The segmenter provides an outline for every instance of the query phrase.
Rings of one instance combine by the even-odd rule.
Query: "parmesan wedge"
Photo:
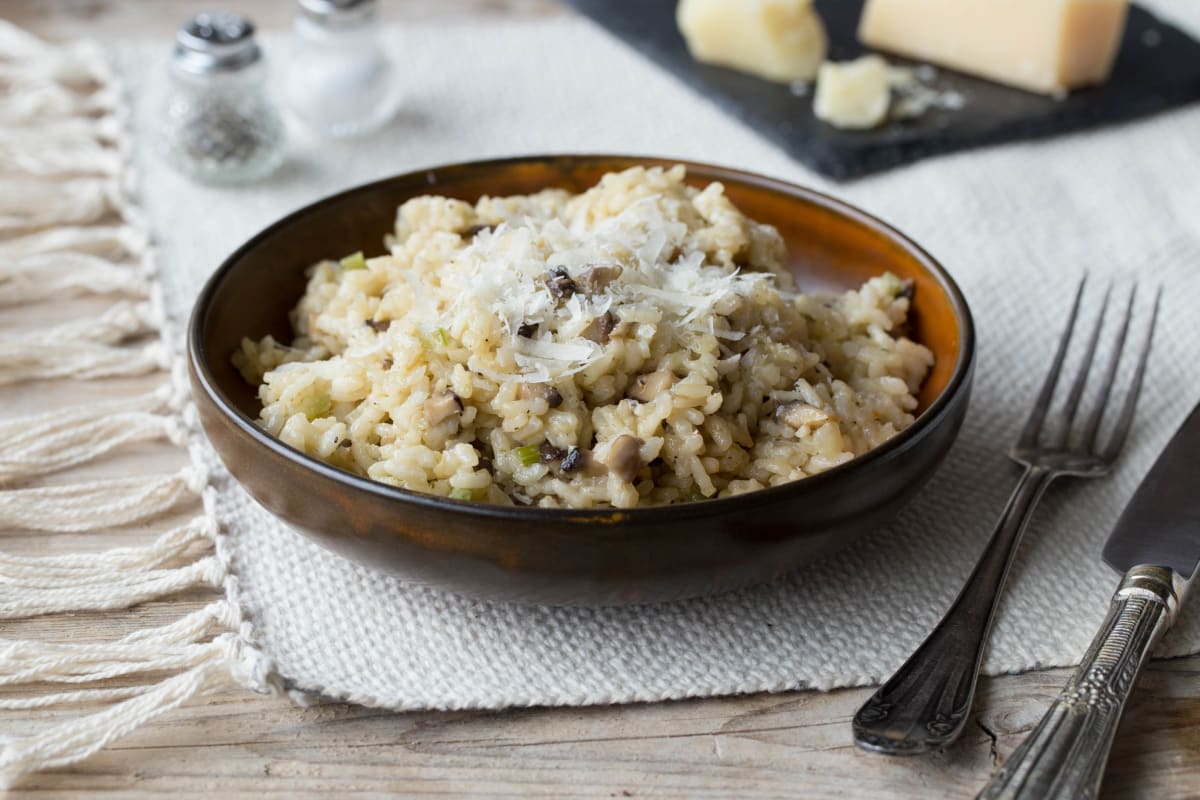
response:
[[[868,0],[860,22],[859,40],[867,46],[937,64],[1027,90],[1054,95],[1076,88],[1103,83],[1110,73],[1124,29],[1129,0],[891,0]]]

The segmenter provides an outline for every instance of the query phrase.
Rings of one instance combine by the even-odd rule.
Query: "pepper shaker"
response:
[[[170,83],[160,135],[161,147],[168,161],[180,171],[199,181],[217,184],[247,183],[263,177],[275,170],[283,160],[284,127],[279,115],[267,96],[265,64],[249,18],[226,12],[203,12],[189,19],[179,30],[169,71]]]
[[[380,34],[376,0],[297,0],[297,12],[294,23],[296,41],[287,75],[287,98],[290,109],[304,122],[326,137],[347,137],[363,134],[379,128],[394,115],[396,104],[393,67],[385,52]]]

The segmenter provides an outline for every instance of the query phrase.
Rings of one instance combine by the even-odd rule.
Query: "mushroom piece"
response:
[[[475,224],[470,226],[461,232],[462,238],[473,238],[482,231],[491,231],[495,229],[496,225],[492,224]]]
[[[581,467],[586,468],[589,459],[588,454],[576,447],[570,447],[560,463],[560,468],[564,473],[569,473]]]
[[[518,399],[531,400],[539,397],[545,400],[550,408],[557,408],[563,404],[563,397],[560,391],[548,384],[531,383],[522,383],[517,390]]]
[[[432,396],[424,401],[423,410],[424,419],[430,427],[436,426],[463,410],[463,405],[460,397],[452,391],[447,390]]]
[[[580,334],[584,338],[600,344],[606,344],[610,341],[610,337],[619,320],[610,310],[602,315],[594,318]]]
[[[393,321],[391,320],[380,320],[371,318],[364,320],[364,325],[376,332],[381,332],[387,330],[391,325]]]
[[[627,338],[631,336],[637,327],[635,323],[628,321],[620,321],[610,335],[610,338]]]
[[[619,265],[602,265],[591,267],[582,272],[575,282],[578,288],[586,294],[592,295],[603,291],[622,274],[623,268]]]
[[[628,396],[640,402],[649,402],[653,400],[659,395],[669,390],[676,381],[674,374],[668,370],[658,370],[651,373],[639,375],[628,392]]]
[[[550,269],[543,281],[553,297],[560,300],[568,299],[576,293],[576,284],[570,277],[565,267],[557,266]]]
[[[611,443],[606,461],[609,470],[621,480],[627,482],[631,482],[641,467],[640,448],[644,442],[640,439],[623,433]]]
[[[551,463],[563,460],[567,454],[567,452],[553,445],[548,441],[544,441],[538,448],[542,463]]]
[[[796,429],[810,425],[816,425],[828,421],[830,415],[818,408],[799,401],[793,401],[781,405],[776,408],[774,414],[777,419]]]

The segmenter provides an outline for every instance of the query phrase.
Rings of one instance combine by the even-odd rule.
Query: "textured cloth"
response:
[[[891,524],[839,555],[772,584],[702,600],[620,609],[557,609],[489,604],[410,586],[334,556],[289,531],[227,480],[220,493],[220,513],[229,531],[240,602],[257,640],[287,685],[387,708],[447,708],[633,701],[805,687],[827,688],[876,682],[897,667],[939,619],[970,571],[1017,477],[1006,457],[1047,365],[1080,273],[1168,286],[1150,374],[1126,452],[1110,479],[1052,486],[1027,533],[984,665],[989,674],[1073,663],[1100,623],[1117,579],[1098,559],[1100,544],[1149,464],[1200,394],[1194,347],[1200,332],[1200,106],[1097,132],[959,154],[846,185],[825,182],[583,20],[562,17],[547,21],[404,27],[389,34],[403,66],[404,104],[396,122],[370,138],[333,144],[294,130],[289,159],[277,176],[239,190],[201,188],[172,173],[143,147],[143,201],[160,242],[172,310],[184,316],[202,281],[229,251],[281,214],[350,185],[437,163],[533,152],[634,152],[724,163],[821,188],[873,212],[918,240],[947,266],[967,294],[978,325],[978,370],[971,409],[959,440],[936,477]],[[140,100],[142,125],[153,124],[155,86],[168,50],[166,43],[130,42],[115,48],[118,61]],[[1200,651],[1200,609],[1191,610],[1160,650],[1160,655]],[[1200,5],[1159,3],[1155,8],[1190,30],[1200,32]],[[277,69],[285,68],[286,50],[268,38],[266,48]]]

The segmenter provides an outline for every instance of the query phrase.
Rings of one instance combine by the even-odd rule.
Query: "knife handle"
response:
[[[1183,581],[1168,568],[1140,565],[1127,572],[1111,602],[1107,618],[1072,677],[1038,725],[978,796],[979,800],[1077,800],[1096,798],[1122,710],[1151,648],[1175,619]]]

